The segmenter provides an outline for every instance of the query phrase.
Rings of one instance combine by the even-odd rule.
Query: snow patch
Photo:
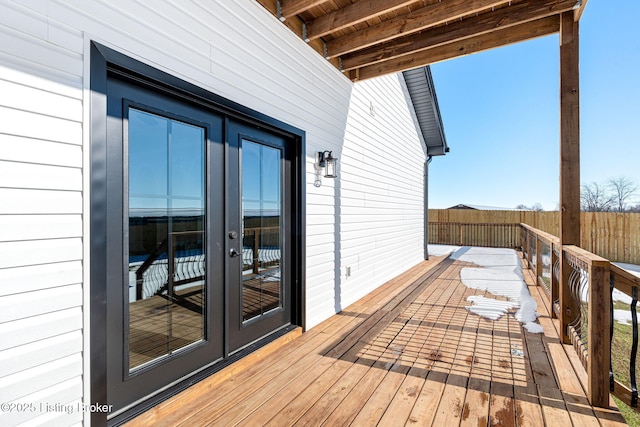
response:
[[[428,247],[429,254],[435,256],[450,255],[452,259],[473,263],[486,268],[464,268],[461,272],[461,281],[467,286],[474,289],[483,290],[495,295],[505,296],[512,302],[519,304],[519,309],[514,316],[530,332],[543,332],[542,327],[538,323],[534,323],[537,317],[535,301],[531,297],[525,284],[517,253],[510,249],[466,247],[447,245],[430,245]],[[495,308],[484,308],[483,304],[490,306],[484,300],[474,301],[467,299],[475,305],[466,308],[471,312],[496,320],[502,315],[507,313],[509,309],[494,319],[498,312]],[[631,323],[631,310],[615,310],[614,312],[614,320],[620,323]],[[633,298],[614,288],[612,297],[614,301],[619,301],[630,305]],[[615,262],[616,265],[640,277],[640,265],[621,263]],[[585,303],[588,299],[586,287],[585,286],[581,298]],[[551,259],[546,255],[542,255],[543,264],[549,264]]]
[[[468,296],[467,301],[471,302],[475,305],[465,307],[468,311],[486,318],[490,320],[498,320],[502,315],[506,314],[516,306],[514,303],[507,301],[500,301],[482,296]]]
[[[640,265],[629,264],[625,263],[620,263],[616,262],[612,264],[614,264],[621,268],[626,270],[632,274],[636,275],[636,276],[640,277]]]
[[[632,297],[614,288],[612,295],[613,302],[614,301],[618,301],[630,305],[632,301]]]
[[[614,320],[619,323],[624,324],[632,324],[631,308],[625,310],[619,309],[614,309]],[[618,301],[631,306],[632,301],[632,297],[614,288],[612,295],[613,301]],[[614,264],[639,277],[640,277],[640,266],[632,264],[620,263],[616,262]]]
[[[514,249],[463,247],[452,253],[451,258],[479,265],[483,268],[463,268],[460,273],[462,283],[469,288],[486,291],[494,295],[506,297],[509,301],[502,301],[482,296],[471,296],[466,299],[473,305],[465,307],[468,311],[491,320],[496,320],[505,314],[512,313],[515,319],[522,323],[529,332],[538,333],[544,332],[542,326],[535,322],[538,316],[536,303],[529,293],[521,268],[519,258]],[[514,314],[513,309],[517,309]]]
[[[454,252],[460,249],[461,247],[460,246],[442,245],[437,245],[429,244],[428,247],[428,254],[431,255],[436,256],[449,255]]]
[[[614,309],[614,320],[619,323],[624,324],[632,324],[632,314],[630,309],[628,310]],[[636,312],[636,318],[638,318],[638,314]]]
[[[476,264],[483,267],[503,267],[520,268],[520,263],[519,258],[515,250],[510,249],[496,248],[463,247],[455,251],[451,256],[452,259]]]
[[[523,326],[528,332],[533,333],[543,333],[544,331],[543,326],[538,323],[532,322],[528,322],[523,325]]]
[[[515,317],[519,322],[528,324],[537,321],[538,313],[536,312],[537,304],[530,294],[527,285],[523,280],[522,285],[520,299],[520,309],[516,312]]]

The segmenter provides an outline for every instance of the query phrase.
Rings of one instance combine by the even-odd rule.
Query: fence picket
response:
[[[621,262],[633,264],[640,264],[640,213],[598,212],[581,212],[581,247],[591,252],[615,262]],[[429,222],[443,222],[477,224],[497,224],[524,223],[553,235],[558,235],[558,211],[502,211],[463,209],[429,209]]]

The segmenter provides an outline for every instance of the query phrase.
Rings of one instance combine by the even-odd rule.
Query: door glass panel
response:
[[[242,140],[242,204],[243,226],[243,277],[242,296],[243,322],[262,315],[269,311],[282,306],[281,259],[282,240],[281,217],[282,213],[281,160],[281,150],[246,140]]]
[[[178,350],[205,339],[205,281],[206,277],[205,226],[205,129],[130,107],[128,117],[128,200],[129,232],[128,247],[129,293],[128,344],[129,370],[133,370],[155,360],[168,357]]]

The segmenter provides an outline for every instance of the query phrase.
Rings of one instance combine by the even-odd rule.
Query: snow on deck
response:
[[[477,264],[482,268],[464,268],[461,272],[461,281],[468,287],[480,290],[484,290],[492,294],[506,297],[510,300],[506,302],[480,296],[472,296],[466,299],[474,304],[466,308],[471,312],[492,320],[496,320],[515,308],[519,309],[515,315],[516,319],[523,323],[525,328],[531,332],[542,332],[542,327],[534,321],[537,317],[535,301],[531,297],[524,281],[518,256],[514,250],[494,248],[464,247],[447,245],[428,245],[429,254],[435,256],[450,255],[452,259],[456,259]],[[631,323],[631,310],[614,309],[614,320],[620,323]],[[631,304],[631,297],[614,288],[612,296],[613,300]],[[640,278],[640,266],[616,262],[615,264]]]
[[[619,309],[614,309],[614,320],[622,324],[632,324],[632,314],[630,309],[623,310]],[[613,290],[612,299],[615,301],[619,301],[626,304],[630,305],[632,302],[632,298],[626,294],[616,289]],[[614,264],[621,268],[622,268],[634,275],[640,277],[640,266],[632,264],[622,263],[615,262]]]
[[[465,307],[468,311],[491,320],[497,320],[503,315],[517,309],[513,316],[530,332],[537,333],[543,332],[542,326],[536,322],[538,315],[536,311],[537,305],[531,296],[524,280],[519,258],[515,250],[500,248],[491,248],[448,246],[441,245],[428,245],[429,254],[436,256],[449,254],[452,259],[477,264],[477,268],[466,267],[462,269],[460,274],[462,283],[469,288],[486,291],[493,295],[506,297],[509,301],[503,301],[483,296],[470,296],[467,300],[473,305]]]

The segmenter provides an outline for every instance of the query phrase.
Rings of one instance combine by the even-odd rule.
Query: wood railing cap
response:
[[[602,266],[610,264],[610,261],[607,259],[594,254],[584,249],[574,245],[563,245],[563,250],[572,254],[586,261],[590,264],[595,265]]]
[[[524,223],[520,223],[520,226],[532,232],[546,240],[550,243],[559,244],[559,239],[558,237],[551,234],[535,228],[529,225]]]
[[[620,267],[612,263],[611,262],[610,269],[611,273],[616,274],[616,289],[620,280],[624,281],[629,286],[633,286],[640,287],[640,277],[639,277]]]

